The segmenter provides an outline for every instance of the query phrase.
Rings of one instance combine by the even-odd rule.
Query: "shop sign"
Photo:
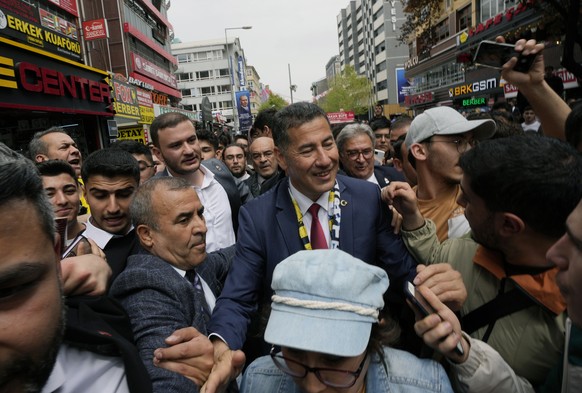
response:
[[[466,99],[462,99],[461,106],[464,107],[483,106],[487,105],[487,98],[485,97],[474,97]]]
[[[127,83],[121,81],[117,79],[111,79],[112,88],[112,92],[114,100],[114,107],[117,117],[132,119],[136,120],[140,119],[140,111],[136,87]]]
[[[407,96],[405,98],[405,105],[408,107],[416,105],[419,105],[432,102],[434,101],[434,93],[432,92],[426,92],[424,93]]]
[[[167,106],[169,103],[169,99],[168,95],[165,94],[152,91],[151,93],[151,97],[153,104],[159,104],[157,105]]]
[[[140,118],[139,123],[147,124],[151,124],[154,120],[155,116],[153,108],[153,103],[151,97],[151,93],[142,89],[137,88],[137,94],[139,105],[140,114]]]
[[[577,79],[574,74],[570,73],[567,69],[563,68],[562,68],[558,70],[553,73],[558,76],[562,79],[564,86],[565,89],[569,89],[579,87],[579,85]]]
[[[469,94],[480,92],[487,90],[497,88],[497,78],[488,78],[490,79],[478,81],[473,83],[469,83],[456,86],[449,89],[449,97],[455,97],[460,95]]]
[[[83,21],[82,25],[84,40],[89,41],[101,39],[105,39],[109,38],[107,23],[106,19],[97,19],[95,20]]]
[[[66,20],[43,9],[33,10],[29,12],[25,12],[21,9],[17,9],[17,12],[12,11],[13,8],[3,8],[1,4],[8,0],[0,0],[0,35],[8,37],[29,45],[46,50],[54,54],[60,55],[77,61],[81,59],[81,46],[78,35],[76,25]],[[33,20],[25,19],[31,16],[31,12]]]
[[[169,113],[174,112],[181,113],[188,117],[190,119],[194,121],[199,121],[199,117],[197,113],[190,111],[184,110],[179,108],[154,104],[154,112],[155,116],[158,116],[165,113]]]
[[[469,37],[472,37],[481,33],[489,29],[490,27],[498,25],[504,21],[509,22],[513,19],[513,17],[527,10],[533,2],[533,0],[529,0],[525,3],[520,3],[513,7],[508,9],[504,12],[500,13],[484,22],[485,23],[480,23],[475,27],[469,28]]]
[[[133,140],[141,143],[145,145],[146,143],[145,130],[141,127],[135,127],[131,128],[124,128],[118,130],[117,140]]]
[[[52,3],[56,5],[62,9],[68,12],[77,17],[79,16],[78,13],[77,5],[75,0],[48,0]]]
[[[134,76],[129,76],[128,78],[128,82],[142,88],[150,90],[154,90],[154,86],[138,78],[132,77]]]
[[[404,64],[404,69],[407,70],[419,64],[419,60],[418,56],[414,56],[408,59]]]
[[[353,111],[341,111],[339,112],[331,112],[326,114],[328,119],[331,124],[345,123],[349,122],[353,122],[355,119],[355,115]]]
[[[132,53],[133,66],[135,71],[142,74],[146,76],[154,79],[166,85],[177,89],[177,84],[175,76],[168,71],[161,68],[155,64],[140,56],[134,53]]]
[[[28,50],[10,45],[10,41],[0,37],[0,107],[43,110],[50,111],[112,115],[112,103],[110,87],[105,81],[107,74],[83,65],[76,66],[68,62],[64,62],[52,57],[40,55],[32,48]]]

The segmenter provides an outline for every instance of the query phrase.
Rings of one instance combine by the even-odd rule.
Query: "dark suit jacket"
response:
[[[260,185],[258,181],[258,173],[256,172],[252,173],[250,177],[244,181],[250,189],[250,191],[255,198],[261,195],[276,185],[278,181],[285,177],[284,173],[281,171],[277,171],[271,178],[267,179]]]
[[[289,194],[289,179],[284,179],[271,190],[242,207],[240,213],[240,224],[235,259],[209,324],[209,332],[216,333],[225,339],[231,349],[240,349],[244,342],[250,318],[257,307],[258,303],[270,303],[272,274],[276,265],[287,257],[304,248],[299,235],[297,219]],[[416,275],[416,263],[407,250],[400,236],[394,235],[390,225],[391,215],[386,205],[381,200],[379,187],[369,182],[338,175],[337,180],[340,188],[341,204],[341,220],[339,248],[364,261],[382,267],[388,272],[392,284],[395,280],[410,279]]]
[[[111,238],[103,250],[106,256],[108,263],[112,270],[112,274],[109,280],[108,286],[111,287],[111,284],[126,267],[127,260],[130,255],[138,254],[143,251],[135,234],[135,228],[129,232],[129,233],[122,237],[115,237]]]
[[[170,264],[149,253],[129,257],[126,268],[114,283],[111,289],[111,295],[120,301],[129,316],[136,344],[154,386],[154,392],[198,392],[198,388],[193,382],[179,374],[154,366],[152,359],[154,350],[161,347],[166,347],[164,340],[176,330],[184,327],[193,326],[204,334],[207,327],[195,322],[200,320],[196,315],[202,301],[197,294],[192,284],[178,273]],[[217,297],[227,273],[234,254],[234,245],[209,254],[206,260],[196,269]]]
[[[393,167],[376,165],[374,167],[374,174],[381,188],[385,187],[391,182],[396,181],[400,181],[405,182],[406,180],[403,174],[394,168]]]

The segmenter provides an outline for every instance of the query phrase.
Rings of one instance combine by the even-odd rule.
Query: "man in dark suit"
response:
[[[268,137],[259,137],[254,139],[250,147],[250,156],[254,171],[249,178],[245,180],[253,196],[256,197],[262,194],[274,186],[280,179],[280,172],[278,169],[278,165],[274,150],[275,146],[272,138]]]
[[[139,240],[146,252],[129,258],[127,266],[112,286],[111,294],[120,301],[130,318],[136,344],[153,383],[154,391],[165,392],[177,392],[198,391],[191,380],[175,372],[155,366],[152,360],[155,349],[166,346],[165,339],[178,329],[193,325],[202,334],[206,334],[206,324],[229,268],[234,252],[234,246],[206,255],[206,226],[203,214],[204,209],[196,193],[186,180],[179,178],[164,177],[153,179],[141,186],[131,203],[131,214]],[[212,363],[212,350],[208,354],[208,362]],[[199,386],[204,380],[194,378]],[[209,341],[204,337],[209,346]]]
[[[380,199],[380,188],[364,181],[336,175],[338,170],[338,152],[325,112],[315,105],[307,103],[296,103],[281,110],[276,114],[274,133],[275,151],[279,164],[288,176],[269,192],[243,206],[240,213],[240,227],[235,259],[208,327],[213,341],[216,366],[210,375],[206,387],[210,393],[235,374],[231,364],[233,357],[238,356],[245,339],[250,320],[258,305],[269,302],[271,292],[270,284],[274,267],[286,257],[300,250],[318,248],[339,248],[366,262],[384,267],[394,282],[414,278],[416,265],[400,238],[389,228],[390,212]]]
[[[365,124],[350,124],[343,128],[336,138],[337,147],[340,155],[341,164],[343,168],[349,176],[368,181],[377,184],[381,188],[388,185],[391,181],[405,181],[404,176],[394,168],[387,166],[375,165],[374,152],[375,138],[371,128]]]

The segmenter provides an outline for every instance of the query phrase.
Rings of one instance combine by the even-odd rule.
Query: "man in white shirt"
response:
[[[235,243],[235,235],[233,227],[232,213],[227,193],[221,184],[215,179],[215,175],[201,164],[202,159],[201,152],[194,126],[188,117],[182,114],[172,112],[158,116],[150,127],[150,132],[154,146],[153,151],[156,156],[166,164],[166,170],[155,176],[170,176],[183,178],[193,186],[205,209],[204,214],[208,230],[206,238],[206,248],[208,252],[227,247]]]
[[[537,118],[535,112],[531,106],[525,106],[523,114],[524,121],[521,125],[525,133],[526,132],[539,133],[539,129],[541,124]]]

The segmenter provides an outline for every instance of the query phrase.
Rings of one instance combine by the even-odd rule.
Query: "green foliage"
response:
[[[370,105],[372,86],[371,82],[364,76],[359,76],[351,66],[347,66],[342,74],[335,77],[330,86],[330,90],[321,104],[322,109],[327,112],[337,112],[341,110],[348,111],[353,111],[357,115],[366,113]]]
[[[272,92],[269,95],[268,99],[259,106],[258,110],[259,112],[265,109],[269,108],[274,107],[278,110],[279,110],[289,105],[289,103],[282,98],[282,97]]]

